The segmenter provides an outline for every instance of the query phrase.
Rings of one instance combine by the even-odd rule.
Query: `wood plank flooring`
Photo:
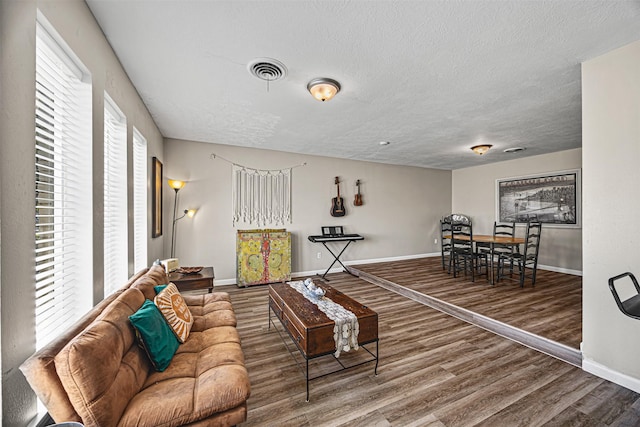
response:
[[[359,271],[381,278],[389,280],[397,284],[493,319],[574,348],[579,349],[582,338],[582,277],[542,270],[538,270],[538,276],[534,288],[527,279],[524,288],[520,288],[518,282],[502,281],[492,287],[483,275],[474,282],[463,275],[455,278],[443,270],[440,257],[432,257],[401,261],[350,266]]]
[[[369,364],[314,380],[310,385],[310,403],[305,402],[305,380],[275,328],[268,329],[267,286],[238,289],[233,286],[220,287],[215,290],[229,292],[235,310],[252,387],[247,421],[242,426],[527,426],[550,425],[605,426],[640,425],[640,395],[587,373],[575,367],[345,273],[330,274],[331,285],[379,313],[380,359],[377,377],[373,373],[373,365]]]

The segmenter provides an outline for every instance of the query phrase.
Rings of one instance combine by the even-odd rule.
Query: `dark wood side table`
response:
[[[214,271],[213,267],[206,267],[196,274],[184,274],[176,272],[169,273],[169,280],[175,284],[179,291],[189,291],[203,289],[207,289],[210,294],[213,290]]]

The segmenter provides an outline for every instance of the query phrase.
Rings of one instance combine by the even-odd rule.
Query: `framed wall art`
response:
[[[525,223],[529,221],[537,221],[550,226],[581,228],[581,175],[578,169],[535,175],[502,179],[496,180],[496,221],[501,222],[508,222]]]
[[[152,191],[152,237],[158,237],[162,235],[163,226],[162,222],[163,195],[162,190],[163,164],[155,157],[152,158],[152,179],[151,181],[153,186]]]

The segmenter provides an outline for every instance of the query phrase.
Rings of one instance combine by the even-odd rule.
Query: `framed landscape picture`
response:
[[[155,157],[153,157],[152,162],[152,205],[152,237],[158,237],[162,235],[162,217],[163,197],[162,188],[163,164]]]
[[[579,168],[572,170],[520,177],[501,179],[496,180],[496,217],[498,222],[508,222],[525,223],[529,221],[538,221],[551,226],[581,228],[581,176]]]

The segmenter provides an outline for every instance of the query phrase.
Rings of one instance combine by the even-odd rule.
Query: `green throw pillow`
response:
[[[163,291],[168,285],[169,284],[162,284],[164,285],[160,285],[154,286],[154,288],[156,295]]]
[[[163,315],[152,301],[147,299],[138,311],[129,317],[130,321],[135,329],[138,338],[150,359],[154,367],[158,371],[163,371],[167,368],[179,346],[179,341],[166,321]]]

